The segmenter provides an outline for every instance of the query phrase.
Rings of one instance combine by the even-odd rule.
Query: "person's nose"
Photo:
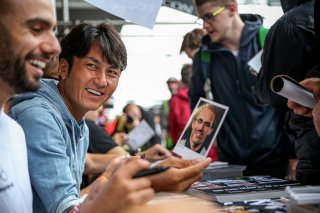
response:
[[[99,87],[103,87],[107,86],[108,82],[107,76],[106,76],[105,72],[96,72],[98,73],[94,80],[94,81]]]
[[[60,44],[57,38],[53,32],[46,36],[44,41],[42,43],[41,47],[42,51],[49,55],[49,56],[53,56],[58,55],[61,51],[61,49]]]
[[[207,128],[207,123],[206,122],[202,122],[200,125],[201,130],[203,130]]]

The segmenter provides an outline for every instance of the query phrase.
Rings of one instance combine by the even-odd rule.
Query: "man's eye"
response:
[[[87,64],[87,67],[91,69],[96,69],[98,67],[94,64]]]
[[[32,31],[38,34],[42,32],[42,28],[38,27],[34,27],[33,26]]]
[[[107,72],[107,76],[112,77],[117,77],[118,78],[120,74],[118,74],[120,73],[114,70],[108,70]]]
[[[210,123],[208,122],[204,122],[204,126],[209,127],[210,127]]]

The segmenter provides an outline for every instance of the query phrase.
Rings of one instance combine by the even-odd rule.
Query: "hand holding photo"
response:
[[[177,143],[174,148],[173,152],[179,155],[185,159],[197,159],[195,158],[203,159],[207,156],[209,152],[211,147],[215,140],[229,108],[228,107],[206,99],[202,98],[201,97],[190,117],[188,122]]]
[[[272,91],[299,104],[308,108],[313,109],[316,103],[316,100],[312,92],[311,92],[293,79],[286,75],[278,75],[272,78],[270,86]]]

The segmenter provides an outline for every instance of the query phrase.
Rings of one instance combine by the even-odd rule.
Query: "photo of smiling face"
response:
[[[197,151],[202,148],[202,146],[204,142],[208,135],[210,135],[213,129],[213,124],[216,116],[214,111],[213,108],[210,108],[210,105],[204,105],[200,107],[199,107],[198,111],[195,115],[195,117],[192,122],[191,128],[192,128],[190,136],[190,149]]]
[[[174,153],[186,159],[202,159],[207,156],[209,152],[215,141],[217,141],[217,135],[229,109],[227,106],[218,103],[204,98],[200,98],[187,123],[176,145],[173,150]]]

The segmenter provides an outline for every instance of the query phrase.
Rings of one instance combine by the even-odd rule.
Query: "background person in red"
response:
[[[174,94],[169,102],[169,132],[174,144],[176,144],[188,121],[191,114],[190,102],[189,101],[188,92],[189,88],[188,88],[190,76],[191,76],[192,69],[192,65],[188,64],[187,64],[182,67],[181,72],[181,83],[178,89],[176,94]]]

